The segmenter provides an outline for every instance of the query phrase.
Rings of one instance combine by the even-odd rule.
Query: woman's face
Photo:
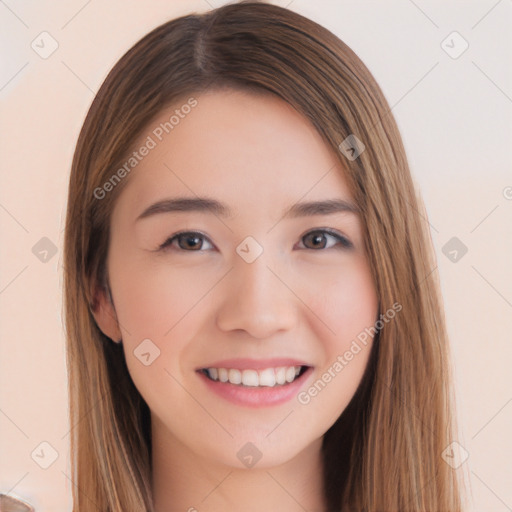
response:
[[[179,105],[163,112],[140,138],[135,148],[145,145],[150,149],[141,151],[112,213],[108,268],[113,307],[102,296],[96,318],[103,331],[114,340],[122,339],[128,368],[133,381],[151,410],[153,427],[171,445],[201,457],[235,467],[248,467],[257,460],[258,467],[270,467],[288,461],[319,441],[352,399],[368,361],[372,340],[364,330],[373,326],[378,314],[378,300],[364,248],[363,226],[335,155],[306,120],[281,99],[233,91],[210,92],[196,96],[196,106],[180,110],[179,123],[165,125]],[[332,200],[331,207],[314,204]],[[181,206],[171,202],[182,198]]]

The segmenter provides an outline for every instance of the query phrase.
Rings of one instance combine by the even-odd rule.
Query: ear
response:
[[[99,287],[96,289],[94,303],[91,307],[91,311],[99,328],[109,338],[116,343],[120,343],[122,340],[122,334],[120,330],[116,312],[112,300],[108,285],[104,287]]]

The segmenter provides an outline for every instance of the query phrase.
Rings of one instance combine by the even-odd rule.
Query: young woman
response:
[[[367,68],[344,43],[323,27],[289,10],[259,2],[243,2],[166,22],[139,41],[112,69],[93,102],[78,140],[70,178],[65,240],[65,297],[70,393],[74,511],[360,511],[460,511],[462,506],[457,475],[441,456],[456,434],[445,323],[426,217],[414,187],[399,132],[384,96]]]

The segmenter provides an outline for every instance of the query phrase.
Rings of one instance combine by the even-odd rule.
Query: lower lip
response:
[[[313,368],[309,367],[303,374],[292,382],[284,385],[277,385],[273,387],[252,387],[232,384],[228,382],[213,381],[201,372],[197,372],[200,377],[208,388],[223,398],[237,405],[252,407],[264,407],[282,404],[290,400],[297,395],[300,389],[311,374]]]

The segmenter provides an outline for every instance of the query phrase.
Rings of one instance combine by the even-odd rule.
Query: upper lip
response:
[[[287,358],[255,359],[247,358],[240,358],[236,359],[227,359],[214,362],[200,367],[198,370],[209,368],[220,368],[244,370],[249,369],[260,370],[268,368],[299,366],[311,366],[303,361],[297,359]]]

